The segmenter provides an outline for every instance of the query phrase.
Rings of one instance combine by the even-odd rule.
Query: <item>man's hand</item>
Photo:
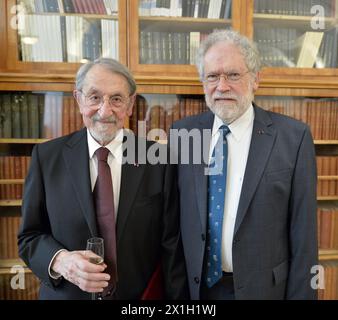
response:
[[[104,288],[108,286],[108,280],[110,279],[110,275],[102,272],[108,267],[103,263],[101,264],[94,264],[90,262],[88,258],[99,257],[90,251],[62,251],[58,254],[57,254],[50,268],[61,275],[67,280],[79,287],[81,290],[92,293],[97,293],[102,292]]]

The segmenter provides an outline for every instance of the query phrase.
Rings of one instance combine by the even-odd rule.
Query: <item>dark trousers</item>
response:
[[[233,278],[233,274],[224,272],[222,277],[215,285],[210,288],[208,288],[204,282],[201,286],[201,290],[200,295],[202,300],[235,300],[234,287]]]

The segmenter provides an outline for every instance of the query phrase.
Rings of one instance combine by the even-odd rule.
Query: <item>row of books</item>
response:
[[[231,19],[231,12],[232,0],[163,0],[139,0],[139,16],[153,16],[176,17],[190,17],[197,18],[220,19]]]
[[[324,0],[320,1],[314,0],[282,0],[284,1],[276,0],[254,0],[254,13],[256,13],[286,15],[312,16],[318,13],[316,6],[320,5],[326,16],[332,16],[334,13],[334,1],[330,0]]]
[[[196,32],[171,32],[149,31],[140,30],[140,49],[139,54],[140,64],[195,64],[196,55],[201,42],[207,35],[206,33]]]
[[[338,300],[338,262],[336,261],[322,261],[321,264],[324,268],[324,283],[325,289],[319,289],[318,292],[318,299],[321,300]]]
[[[150,139],[155,140],[159,140],[166,139],[165,135],[162,137],[157,129],[162,126],[168,131],[174,119],[179,117],[179,109],[169,112],[166,116],[163,108],[156,105],[153,105],[147,112],[142,102],[138,104],[138,109],[137,113],[141,116],[145,116],[145,127],[141,127],[141,123],[136,122],[136,116],[132,118],[131,125],[131,129],[140,136],[146,136]],[[24,179],[27,174],[31,158],[28,156],[0,156],[0,180],[9,180]],[[333,156],[328,157],[322,156],[317,156],[317,171],[319,176],[338,176],[338,156]],[[23,191],[23,185],[21,182],[5,183],[0,182],[0,200],[18,200],[22,199]],[[319,179],[317,185],[317,192],[318,196],[338,196],[338,179],[331,178],[333,179]],[[192,105],[198,101],[189,100],[185,102]],[[204,106],[199,107],[204,108]],[[197,108],[192,109],[196,110]]]
[[[32,14],[37,13],[72,13],[93,14],[110,15],[114,15],[118,14],[118,0],[22,0],[18,3],[24,8],[26,13]]]
[[[30,164],[31,158],[30,156],[0,156],[0,180],[19,179],[23,179],[27,176],[28,170]],[[0,200],[16,199],[17,200],[22,199],[23,193],[23,183],[17,183],[5,184],[0,182]]]
[[[21,61],[42,62],[80,62],[84,60],[91,61],[102,56],[111,58],[118,59],[119,43],[118,45],[119,34],[118,21],[114,20],[100,19],[88,19],[80,16],[32,15],[19,16],[20,24],[22,27],[19,31],[20,37]]]
[[[140,94],[137,98],[133,113],[130,120],[130,129],[140,136],[143,136],[144,133],[148,134],[152,129],[161,129],[168,133],[173,122],[187,116],[195,115],[203,112],[207,110],[207,108],[204,100],[197,96],[183,97],[178,97],[175,95],[148,95],[140,96]],[[146,126],[146,132],[144,132],[139,121],[144,121]]]
[[[338,179],[319,179],[317,182],[317,196],[320,197],[326,197],[330,196],[338,197]]]
[[[0,216],[0,259],[18,259],[18,253],[17,236],[20,224],[21,217],[17,216]]]
[[[82,128],[83,124],[82,118],[75,100],[71,95],[55,92],[49,92],[44,94],[32,93],[9,93],[0,95],[0,138],[53,138],[68,134]]]
[[[8,93],[0,95],[0,138],[51,138],[65,135],[82,127],[82,119],[75,101],[72,96],[57,92],[49,92],[45,94],[27,93]],[[307,123],[311,129],[314,139],[319,140],[338,140],[338,129],[336,123],[338,115],[338,100],[333,98],[323,98],[317,99],[289,97],[265,97],[257,96],[254,101],[265,109],[284,114]],[[151,128],[158,128],[167,131],[173,121],[207,110],[204,100],[201,96],[181,97],[166,95],[160,96],[150,95],[145,99],[140,95],[137,101],[132,118],[132,128],[136,129],[138,120],[144,120],[148,122]],[[142,115],[148,114],[146,118]]]
[[[320,249],[334,249],[338,250],[338,206],[334,205],[329,206],[321,207],[317,208],[317,219],[318,241],[318,245]]]
[[[40,286],[40,282],[36,276],[30,272],[24,273],[24,289],[16,288],[12,288],[11,284],[12,278],[18,275],[14,273],[2,274],[0,276],[0,300],[37,300]]]
[[[333,249],[338,250],[338,207],[334,204],[332,205],[328,205],[324,207],[318,207],[317,212],[317,221],[318,243],[319,249]],[[20,224],[21,218],[20,216],[0,216],[0,259],[17,259],[18,255],[17,236]]]
[[[338,176],[338,156],[336,155],[332,155],[330,156],[318,156],[316,157],[317,163],[317,172],[318,176],[324,176],[331,175]]]
[[[319,140],[338,140],[338,128],[337,124],[338,110],[338,100],[334,98],[320,98],[318,99],[290,97],[266,97],[256,96],[255,101],[258,105],[268,110],[286,115],[302,121],[309,125],[314,139]]]
[[[0,95],[0,138],[52,138],[64,135],[79,129],[83,126],[82,119],[73,96],[57,92],[49,92],[45,94],[29,93],[8,93]],[[310,126],[314,139],[319,140],[338,140],[338,129],[336,123],[338,115],[338,100],[333,98],[323,98],[317,99],[289,97],[265,97],[257,96],[254,101],[260,106],[268,110],[284,114],[302,121]],[[201,96],[183,96],[179,97],[167,95],[160,96],[150,95],[145,98],[139,95],[131,120],[131,129],[137,129],[137,121],[145,120],[150,128],[158,128],[167,131],[173,121],[180,119],[186,116],[197,114],[207,110],[204,100]]]
[[[9,272],[6,274],[1,274],[0,279],[0,299],[5,300],[28,300],[37,299],[39,286],[39,282],[33,274],[29,272],[25,274],[24,289],[13,289],[10,282],[15,274]],[[6,252],[6,256],[1,255],[0,259],[17,258],[16,231],[19,225],[20,217],[0,217],[0,230],[2,231],[0,235],[0,244],[1,252]],[[319,289],[319,300],[338,299],[337,285],[338,279],[338,266],[337,261],[321,261],[321,264],[324,268],[324,283],[325,289]],[[8,235],[8,231],[3,229],[4,223],[6,228],[9,228],[14,231]],[[322,215],[329,215],[329,213],[322,213]],[[337,215],[337,211],[334,213]]]
[[[260,52],[262,61],[265,66],[276,67],[289,67],[310,68],[315,67],[317,68],[332,67],[337,67],[337,56],[336,52],[337,42],[337,28],[333,27],[325,31],[304,31],[300,29],[285,27],[277,27],[260,23],[255,25],[255,33],[254,38]]]

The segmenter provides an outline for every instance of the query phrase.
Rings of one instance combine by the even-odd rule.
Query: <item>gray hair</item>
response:
[[[261,66],[261,62],[258,50],[255,44],[251,40],[235,31],[231,30],[214,30],[201,44],[198,51],[196,59],[196,65],[202,82],[204,79],[204,59],[205,55],[210,48],[214,45],[219,42],[223,42],[233,44],[239,49],[243,56],[247,67],[250,72],[256,73],[260,70]]]
[[[123,76],[127,80],[129,88],[130,95],[133,95],[136,91],[136,83],[130,71],[122,64],[115,59],[105,58],[99,58],[92,62],[89,62],[81,66],[78,71],[76,77],[76,90],[82,90],[86,76],[89,71],[93,66],[97,65],[101,66],[107,70],[112,72],[114,74],[118,74]]]

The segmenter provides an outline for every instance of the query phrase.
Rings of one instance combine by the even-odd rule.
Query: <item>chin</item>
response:
[[[90,132],[94,139],[101,143],[108,143],[114,139],[118,130],[119,129],[114,126],[114,128],[99,128],[91,129]]]
[[[210,108],[215,114],[225,122],[228,123],[232,122],[233,119],[236,118],[237,113],[238,115],[238,110],[237,105],[231,104],[233,105],[228,105],[224,104],[220,105],[221,104],[217,104]]]

